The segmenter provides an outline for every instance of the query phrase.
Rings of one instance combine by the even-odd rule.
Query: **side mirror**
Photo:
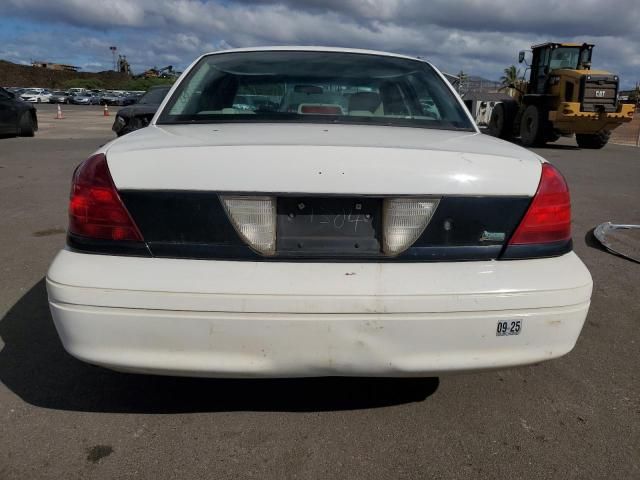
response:
[[[524,50],[519,52],[519,56],[518,57],[519,63],[523,63],[525,59],[525,52]]]

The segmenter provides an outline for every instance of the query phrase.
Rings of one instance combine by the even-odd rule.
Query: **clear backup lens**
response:
[[[426,228],[434,213],[439,202],[439,199],[417,198],[392,198],[390,199],[385,199],[383,209],[383,244],[384,252],[389,255],[396,255],[402,252],[408,248],[416,241]]]
[[[222,196],[223,204],[236,230],[240,235],[252,248],[265,255],[273,255],[275,252],[276,234],[276,203],[275,198],[271,197],[251,196]]]

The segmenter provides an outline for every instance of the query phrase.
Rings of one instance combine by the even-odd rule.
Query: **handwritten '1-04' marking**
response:
[[[336,230],[342,230],[347,223],[354,224],[354,232],[357,232],[359,222],[360,223],[368,223],[372,217],[368,214],[356,214],[354,217],[352,209],[348,214],[343,210],[342,214],[335,215],[319,214],[320,219],[317,223],[325,225],[331,223]],[[313,207],[309,216],[309,223],[313,224],[316,216]],[[330,218],[333,217],[333,220]]]

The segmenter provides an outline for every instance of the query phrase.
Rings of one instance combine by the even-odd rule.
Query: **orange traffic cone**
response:
[[[65,117],[63,115],[61,108],[61,107],[58,103],[57,108],[57,113],[55,117],[55,119],[64,119]]]
[[[103,116],[109,116],[110,114],[109,115],[108,105],[106,104],[104,105]]]

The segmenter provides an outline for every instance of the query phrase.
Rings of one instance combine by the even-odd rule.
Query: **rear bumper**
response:
[[[114,257],[63,252],[57,256],[48,273],[47,286],[53,318],[65,348],[77,358],[98,365],[126,371],[196,376],[269,377],[344,375],[397,376],[418,376],[521,365],[558,357],[573,349],[588,311],[591,288],[591,276],[573,252],[558,258],[534,260],[424,264],[328,264],[231,262]],[[497,321],[523,321],[520,336],[496,337]]]

